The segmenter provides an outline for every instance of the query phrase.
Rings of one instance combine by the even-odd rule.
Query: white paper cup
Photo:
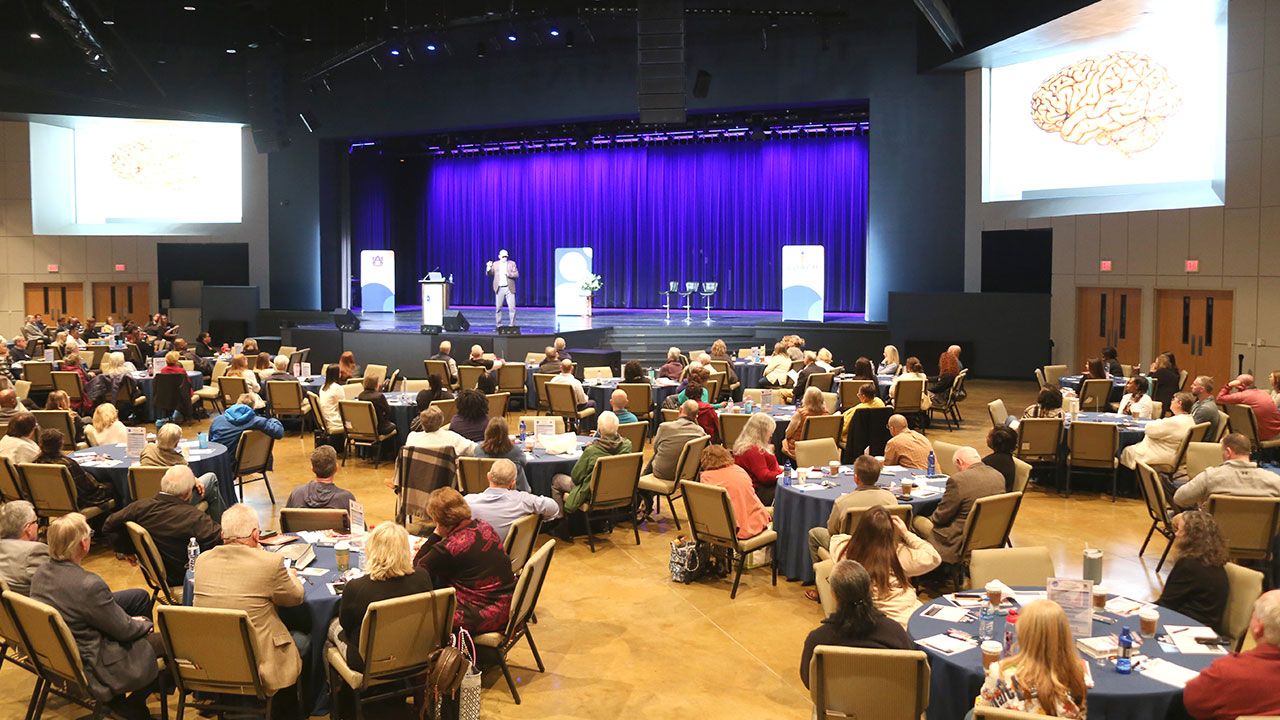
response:
[[[999,661],[1002,653],[1003,647],[1001,642],[993,640],[989,640],[981,643],[982,663],[984,668],[988,667],[993,663]]]
[[[998,606],[1003,601],[1003,589],[1001,585],[995,581],[990,581],[985,587],[988,598],[991,603]]]
[[[1142,609],[1139,613],[1140,625],[1140,635],[1145,638],[1151,638],[1155,636],[1157,632],[1159,620],[1159,612],[1154,608],[1147,607]]]

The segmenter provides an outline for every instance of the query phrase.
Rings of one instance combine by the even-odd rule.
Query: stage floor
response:
[[[712,309],[708,323],[706,311],[690,312],[690,322],[686,325],[684,310],[672,310],[669,321],[664,309],[595,309],[591,317],[555,316],[553,308],[517,308],[516,322],[525,334],[544,334],[608,328],[672,328],[751,327],[761,324],[784,322],[781,312],[726,310]],[[399,306],[394,313],[378,312],[358,313],[362,332],[376,332],[417,333],[421,324],[421,309],[417,306]],[[496,332],[492,307],[454,306],[454,310],[461,311],[469,322],[471,333],[492,333]],[[866,322],[864,315],[855,313],[826,313],[824,323],[861,324]],[[313,329],[332,328],[332,323],[299,326]],[[502,315],[504,324],[507,316],[505,307]]]

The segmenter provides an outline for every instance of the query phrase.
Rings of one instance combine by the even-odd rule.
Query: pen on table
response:
[[[1109,624],[1115,624],[1116,620],[1102,615],[1094,612],[1093,616],[1093,620],[1103,622]]]

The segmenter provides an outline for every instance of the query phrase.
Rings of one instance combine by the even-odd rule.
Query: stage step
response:
[[[673,320],[672,326],[639,328],[617,327],[611,328],[605,339],[598,343],[598,347],[619,350],[625,360],[637,360],[646,366],[659,365],[665,362],[668,349],[673,346],[678,347],[687,357],[708,350],[716,339],[724,340],[731,356],[736,356],[738,348],[762,344],[756,338],[755,330],[749,328],[705,326],[700,323],[685,326],[682,321]]]

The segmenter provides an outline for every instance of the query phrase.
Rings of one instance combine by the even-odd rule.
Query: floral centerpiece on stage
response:
[[[580,285],[580,291],[585,299],[585,313],[588,317],[592,314],[593,302],[593,294],[597,291],[601,289],[603,285],[601,275],[588,273],[583,279]]]

